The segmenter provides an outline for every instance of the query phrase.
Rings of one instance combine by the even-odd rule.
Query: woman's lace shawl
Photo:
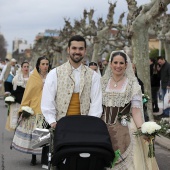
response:
[[[28,79],[24,79],[23,74],[21,70],[19,70],[16,75],[13,79],[12,84],[13,82],[13,90],[16,90],[17,86],[20,86],[24,88],[26,87],[26,84]]]
[[[133,97],[137,95],[141,96],[142,95],[141,92],[141,88],[137,81],[131,80],[129,80],[127,85],[126,88],[125,92],[121,93],[117,92],[106,92],[106,89],[109,79],[106,79],[102,78],[102,83],[103,105],[107,107],[123,107],[130,102],[131,102]],[[141,101],[140,108],[144,107],[143,106]]]

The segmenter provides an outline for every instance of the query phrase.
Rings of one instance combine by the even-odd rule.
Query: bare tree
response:
[[[1,60],[5,60],[5,58],[7,54],[7,52],[6,48],[7,44],[3,35],[1,33],[0,36],[0,56]]]
[[[128,5],[129,10],[131,13],[129,16],[128,21],[129,19],[128,26],[128,34],[131,39],[132,43],[132,46],[134,61],[136,63],[138,71],[138,74],[141,79],[144,83],[145,87],[145,93],[149,94],[150,97],[151,95],[150,85],[149,56],[149,47],[148,43],[149,39],[148,31],[151,24],[154,20],[164,12],[165,12],[167,8],[166,7],[170,2],[170,0],[153,0],[149,3],[137,8],[136,5],[137,4],[135,0],[126,0]],[[153,120],[152,111],[152,106],[151,102],[148,102],[148,110],[149,118]]]
[[[161,44],[163,44],[165,51],[165,55],[167,60],[170,62],[170,14],[163,14],[165,15],[161,16],[159,21],[162,21],[160,25],[161,25],[161,29],[157,36],[158,36],[159,41],[160,39]]]

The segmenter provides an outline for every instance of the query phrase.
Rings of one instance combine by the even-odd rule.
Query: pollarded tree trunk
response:
[[[154,19],[155,19],[159,16],[164,12],[166,11],[166,7],[170,2],[170,0],[152,0],[151,2],[142,6],[143,7],[137,10],[139,11],[136,11],[135,18],[134,18],[132,23],[130,26],[130,31],[132,36],[131,36],[134,59],[136,62],[139,78],[143,81],[145,89],[145,93],[149,95],[151,97],[150,75],[149,64],[149,60],[148,35],[148,31],[149,27]],[[149,118],[151,121],[153,118],[152,111],[152,107],[151,100],[149,100],[147,107]],[[127,0],[128,6],[132,3],[129,3],[135,0]]]
[[[160,22],[157,22],[158,28],[160,28],[162,29],[158,31],[158,38],[162,43],[162,47],[164,47],[165,51],[165,57],[168,62],[170,62],[170,14],[166,14],[166,13],[160,17],[158,21]]]
[[[31,66],[33,70],[36,65],[37,59],[38,61],[39,56],[36,52],[32,52],[32,57],[30,62],[30,66]]]
[[[114,10],[116,6],[116,2],[113,4],[109,2],[108,2],[110,6],[109,9],[108,16],[107,14],[106,26],[101,30],[97,31],[97,35],[98,36],[94,37],[94,47],[93,45],[94,50],[92,56],[92,61],[97,62],[99,58],[99,56],[98,56],[101,46],[100,42],[104,39],[107,34],[108,36],[109,31],[114,25],[113,17],[114,15]]]
[[[132,37],[132,43],[134,63],[136,63],[137,71],[139,77],[142,81],[144,84],[145,94],[148,94],[150,97],[151,99],[151,93],[150,78],[149,61],[149,55],[148,50],[149,52],[148,37],[148,30],[149,26],[147,25],[144,26],[146,27],[139,26],[141,25],[135,25],[137,26],[133,27],[134,31],[134,33]],[[152,102],[153,101],[149,100],[147,105],[147,109],[148,115],[150,120],[153,120],[152,109]]]
[[[165,34],[164,49],[165,49],[165,55],[166,55],[166,58],[168,62],[170,62],[170,30]],[[170,28],[169,24],[170,22],[168,22],[167,27]],[[170,18],[169,16],[168,18]],[[169,15],[170,16],[170,15]]]
[[[167,61],[170,63],[170,42],[165,42],[164,45],[165,53]]]
[[[68,57],[67,59],[68,55],[66,50],[67,49],[63,50],[61,54],[62,56],[63,63],[65,63],[68,59]]]
[[[93,48],[94,48],[92,56],[92,60],[93,62],[97,62],[99,58],[98,54],[100,50],[100,43],[104,36],[108,33],[110,28],[107,26],[106,26],[102,29],[104,30],[97,31],[97,35],[98,36],[94,37],[94,43]]]
[[[100,47],[99,42],[96,41],[93,46],[93,50],[94,48],[91,61],[96,62],[98,61],[98,55],[99,49]]]

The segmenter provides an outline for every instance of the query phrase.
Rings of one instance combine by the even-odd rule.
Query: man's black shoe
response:
[[[32,161],[31,160],[30,165],[33,166],[37,165],[36,161]]]

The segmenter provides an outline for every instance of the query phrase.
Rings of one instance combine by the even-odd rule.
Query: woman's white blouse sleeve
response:
[[[131,107],[136,108],[140,108],[144,106],[141,104],[142,102],[142,97],[139,95],[135,95],[133,97],[132,96]]]

